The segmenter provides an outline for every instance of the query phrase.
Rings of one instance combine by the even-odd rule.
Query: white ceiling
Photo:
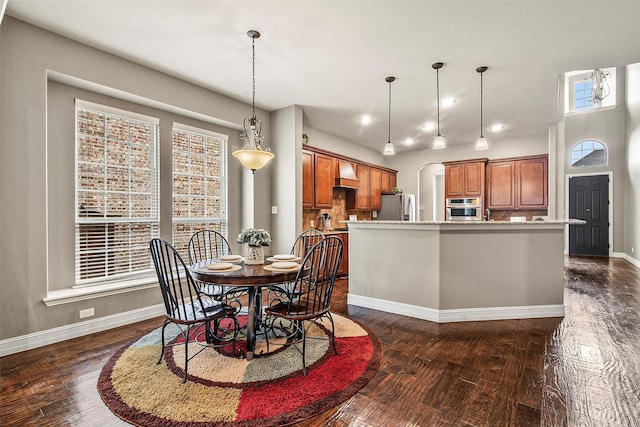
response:
[[[440,70],[440,97],[455,96],[455,106],[441,110],[440,128],[450,144],[472,144],[480,133],[480,79],[475,69],[483,64],[490,68],[484,75],[484,125],[502,122],[506,128],[501,134],[483,133],[491,140],[542,133],[555,121],[558,76],[564,72],[625,65],[640,62],[640,1],[289,1],[81,0],[9,0],[6,14],[243,101],[251,103],[251,40],[246,33],[253,28],[263,34],[256,42],[256,106],[271,111],[296,104],[303,106],[307,125],[382,152],[387,137],[388,87],[384,77],[391,75],[397,78],[392,87],[391,136],[397,151],[430,147],[435,132],[422,132],[421,125],[436,118],[436,76],[431,64],[441,61],[446,65]],[[357,119],[366,112],[374,117],[374,123],[364,128]],[[410,136],[417,141],[412,147],[403,146],[401,141]]]

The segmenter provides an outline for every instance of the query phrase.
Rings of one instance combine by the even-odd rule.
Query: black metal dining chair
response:
[[[335,339],[335,331],[334,322],[330,312],[330,304],[335,281],[343,254],[343,243],[338,237],[330,236],[319,241],[307,251],[293,286],[292,293],[295,297],[291,298],[273,300],[269,306],[265,308],[265,322],[267,329],[265,335],[267,343],[267,353],[269,349],[269,335],[290,340],[302,356],[303,375],[307,375],[306,358],[306,342],[308,338],[308,331],[312,324],[322,318],[327,318],[331,324],[331,340],[335,354],[338,354]]]
[[[290,252],[290,254],[295,256],[302,260],[312,247],[317,243],[325,238],[325,234],[320,231],[315,229],[308,229],[299,234],[294,243]],[[294,288],[294,283],[283,283],[270,286],[269,289],[269,295],[268,300],[275,298],[292,298],[296,296],[293,294]]]
[[[179,254],[169,242],[159,238],[155,238],[150,241],[150,252],[156,271],[166,311],[161,333],[162,337],[162,348],[160,357],[157,363],[161,363],[166,348],[165,339],[165,330],[168,324],[173,323],[179,328],[184,344],[184,354],[185,352],[183,383],[185,383],[188,375],[188,362],[194,357],[208,347],[227,346],[232,342],[235,353],[235,340],[240,327],[236,316],[236,309],[226,303],[209,298],[203,298],[191,274],[190,270]],[[189,345],[193,341],[203,346],[196,353],[189,357]],[[203,338],[200,326],[204,326],[204,343],[199,339]],[[219,322],[224,319],[229,319],[223,327]]]
[[[218,231],[205,229],[198,231],[191,236],[188,246],[189,265],[193,265],[195,263],[219,258],[226,255],[232,255],[232,251],[226,238]],[[237,297],[246,292],[245,290],[207,283],[203,283],[196,280],[200,292],[216,300],[221,301],[224,299],[228,303],[230,302],[236,305],[236,310],[240,311],[242,305],[240,301]]]

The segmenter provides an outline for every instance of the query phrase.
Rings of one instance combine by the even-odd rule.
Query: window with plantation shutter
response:
[[[75,276],[77,285],[123,279],[133,276],[153,273],[148,247],[150,238],[159,237],[159,119],[78,100],[76,104],[76,156],[75,237]]]
[[[172,134],[172,174],[173,178],[172,201],[172,244],[187,260],[187,248],[190,237],[197,231],[205,229],[216,230],[227,238],[227,182],[226,155],[228,136],[206,130],[174,123]]]

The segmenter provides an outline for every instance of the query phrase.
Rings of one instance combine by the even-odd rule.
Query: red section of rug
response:
[[[300,375],[275,384],[269,384],[256,388],[243,391],[237,413],[237,420],[247,420],[259,418],[269,418],[285,412],[291,412],[314,404],[320,399],[341,392],[363,375],[373,355],[373,347],[368,336],[347,339],[346,340],[336,339],[339,355],[334,355],[317,369],[309,369],[306,377]]]

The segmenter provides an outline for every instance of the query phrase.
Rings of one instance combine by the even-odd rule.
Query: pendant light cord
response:
[[[440,135],[439,124],[439,111],[440,107],[439,94],[439,69],[436,69],[437,77],[437,136],[442,136]]]
[[[390,142],[390,138],[391,118],[391,87],[392,81],[389,81],[389,91],[388,110],[388,142]]]
[[[255,109],[255,37],[252,37],[252,117],[256,118]]]
[[[481,100],[480,119],[480,123],[481,131],[480,136],[481,138],[485,137],[483,135],[483,72],[480,73],[481,79]]]

